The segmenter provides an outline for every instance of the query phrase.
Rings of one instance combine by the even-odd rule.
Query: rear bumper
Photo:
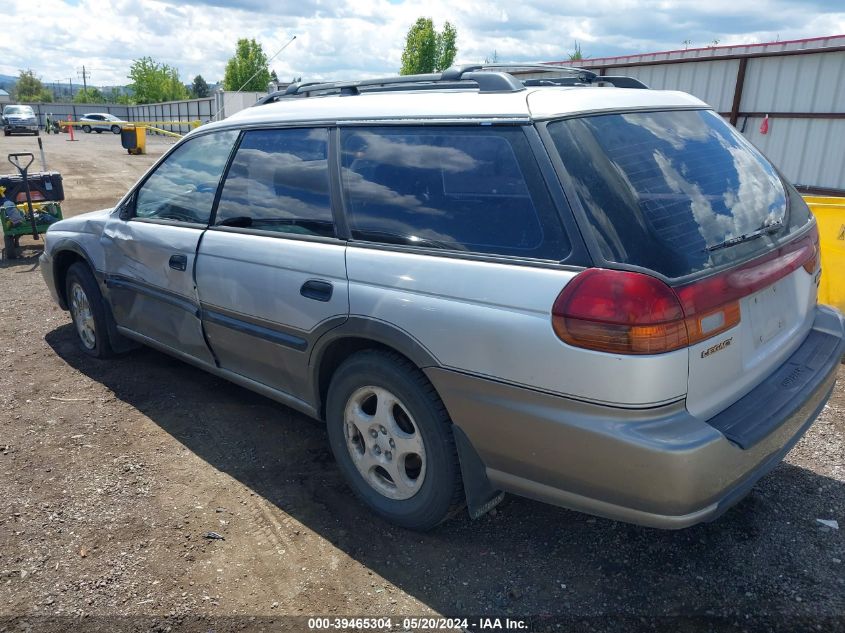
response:
[[[820,306],[808,338],[780,369],[749,394],[706,423],[689,415],[683,402],[647,410],[627,410],[575,401],[437,368],[426,370],[456,424],[464,431],[483,462],[490,482],[502,490],[580,511],[647,526],[675,529],[714,519],[744,496],[760,478],[773,469],[813,423],[831,394],[845,347],[845,320],[839,312]],[[772,398],[772,393],[788,393],[788,397]],[[725,435],[742,439],[742,446]]]

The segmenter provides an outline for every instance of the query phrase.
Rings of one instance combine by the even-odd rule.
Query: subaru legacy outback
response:
[[[548,79],[509,68],[472,66],[429,75],[324,84],[296,84],[244,111],[191,132],[148,171],[114,208],[66,219],[49,227],[41,268],[56,302],[70,313],[83,351],[99,359],[146,344],[326,422],[332,452],[351,489],[371,510],[402,527],[431,529],[465,504],[474,517],[486,512],[507,492],[606,517],[660,528],[679,528],[715,519],[779,463],[812,423],[830,396],[845,345],[843,315],[816,302],[820,263],[817,225],[801,197],[769,161],[706,104],[685,93],[650,90],[636,80],[561,69]]]

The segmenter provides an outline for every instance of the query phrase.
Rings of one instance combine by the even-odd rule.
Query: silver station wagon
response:
[[[146,344],[326,422],[331,449],[350,487],[370,509],[397,525],[428,530],[464,506],[479,517],[508,492],[593,514],[649,526],[679,528],[715,519],[777,465],[817,417],[832,391],[845,344],[843,315],[818,304],[819,248],[816,223],[799,194],[761,154],[706,104],[684,93],[650,90],[635,80],[555,67],[555,77],[518,79],[534,69],[471,66],[438,74],[325,84],[296,84],[233,117],[196,129],[170,151],[113,207],[52,224],[41,263],[46,281],[60,307],[70,311],[83,351],[99,359]]]

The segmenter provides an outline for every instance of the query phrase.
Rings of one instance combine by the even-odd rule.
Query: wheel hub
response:
[[[345,413],[347,447],[354,464],[367,483],[382,495],[392,499],[401,500],[410,498],[418,492],[424,480],[426,469],[426,451],[420,432],[407,407],[391,392],[381,387],[367,386],[356,390],[348,400]]]
[[[87,349],[94,349],[96,345],[96,330],[92,311],[86,293],[79,283],[74,282],[71,287],[71,310],[73,317],[73,321],[76,327],[80,340]]]

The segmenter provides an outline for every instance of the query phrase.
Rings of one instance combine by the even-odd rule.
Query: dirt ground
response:
[[[309,630],[303,615],[393,617],[392,629],[403,630],[402,615],[532,617],[529,630],[627,630],[664,625],[665,630],[756,630],[761,621],[782,630],[842,630],[845,611],[845,365],[834,396],[815,425],[775,471],[761,481],[746,499],[716,522],[677,532],[655,531],[600,519],[510,496],[492,514],[474,522],[463,515],[424,535],[393,528],[368,514],[343,483],[328,451],[325,429],[296,412],[150,349],[142,349],[107,363],[92,360],[78,350],[68,315],[52,304],[38,269],[40,246],[28,240],[24,258],[0,266],[0,631],[80,629],[99,621],[108,630],[174,630],[199,622],[205,630]],[[74,144],[62,136],[43,137],[49,167],[64,174],[67,215],[112,205],[171,142],[152,138],[148,156],[127,156],[115,135],[78,135]],[[37,147],[32,137],[0,138],[0,154]],[[840,530],[822,525],[817,519],[838,520]]]

